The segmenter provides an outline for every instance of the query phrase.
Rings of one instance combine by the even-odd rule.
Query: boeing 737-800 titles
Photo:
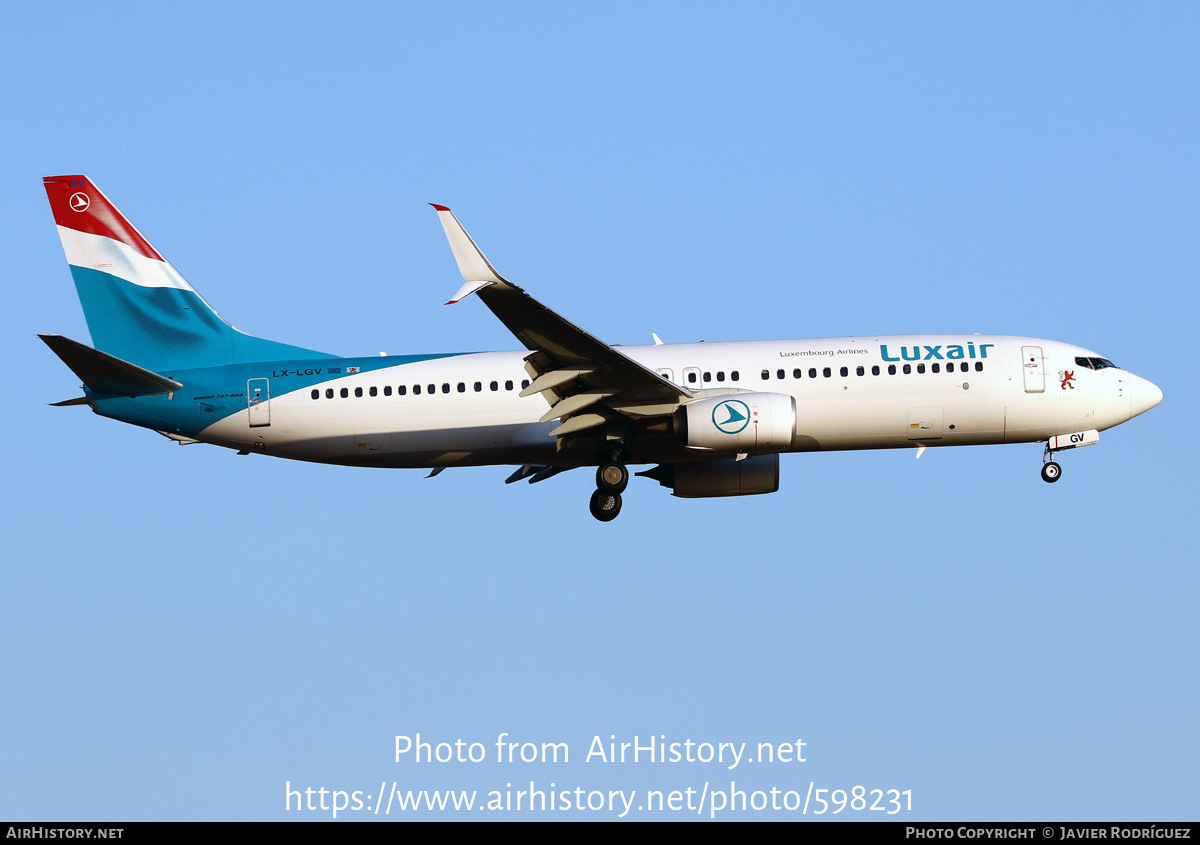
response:
[[[632,465],[655,465],[642,473],[684,498],[770,493],[778,490],[780,453],[842,450],[944,446],[1044,442],[1042,477],[1052,483],[1062,474],[1055,452],[1098,442],[1100,432],[1157,406],[1162,391],[1093,351],[1061,342],[1022,337],[915,335],[739,342],[610,346],[555,313],[498,274],[448,208],[434,205],[465,283],[449,302],[476,294],[526,348],[522,351],[348,358],[253,337],[226,323],[85,176],[45,177],[45,187],[95,348],[58,335],[40,336],[82,381],[85,396],[56,404],[87,404],[97,414],[147,428],[185,445],[198,442],[299,460],[368,467],[421,468],[504,465],[517,467],[507,480],[537,482],[574,467],[596,467],[591,513],[604,522],[617,516]]]

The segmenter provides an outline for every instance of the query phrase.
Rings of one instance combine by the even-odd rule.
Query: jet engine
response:
[[[729,452],[752,454],[777,451],[791,447],[797,418],[796,401],[791,395],[760,392],[744,392],[696,400],[685,405],[676,412],[674,432],[676,437],[687,445]]]

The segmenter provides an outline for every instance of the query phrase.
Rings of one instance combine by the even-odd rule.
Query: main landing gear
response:
[[[625,464],[614,458],[600,464],[596,476],[597,490],[592,494],[589,504],[590,511],[596,519],[605,522],[615,519],[619,513],[622,505],[621,494],[627,487],[629,480],[629,473]]]
[[[589,504],[591,513],[598,521],[607,522],[615,519],[621,509],[622,503],[621,494],[609,493],[599,489],[592,494]]]
[[[1044,481],[1048,483],[1054,483],[1062,476],[1062,469],[1060,465],[1053,460],[1054,454],[1048,442],[1043,457],[1043,466],[1041,470],[1041,476]]]

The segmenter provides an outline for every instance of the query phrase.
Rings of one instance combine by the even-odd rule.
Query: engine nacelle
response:
[[[673,489],[673,495],[683,498],[699,498],[762,494],[776,492],[779,486],[779,454],[775,453],[747,458],[741,461],[733,459],[665,464],[637,474],[658,480],[660,484]]]
[[[791,447],[797,416],[795,397],[783,394],[760,392],[745,392],[697,400],[685,405],[676,412],[675,436],[689,446],[750,454],[779,451]]]

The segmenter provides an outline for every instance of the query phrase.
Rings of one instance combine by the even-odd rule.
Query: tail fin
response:
[[[250,336],[228,325],[130,223],[91,181],[82,175],[44,177],[45,187],[95,348],[154,372],[260,361],[334,357],[326,354]]]

